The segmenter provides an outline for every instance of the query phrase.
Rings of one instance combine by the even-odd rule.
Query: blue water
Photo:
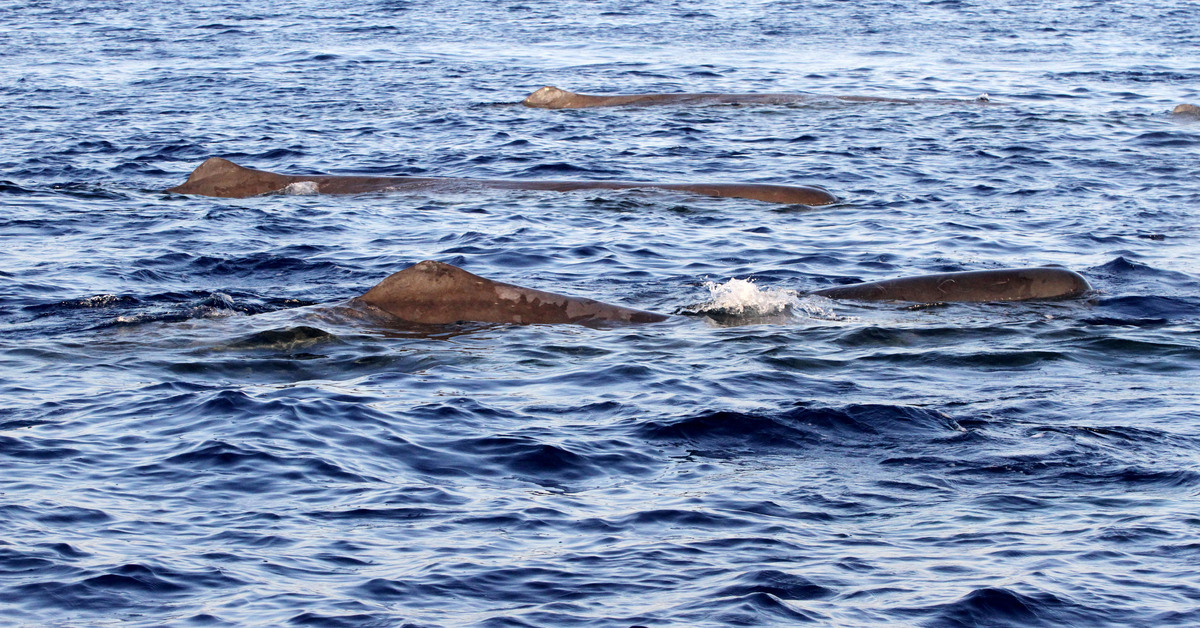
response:
[[[1200,5],[1190,1],[682,2],[654,1],[96,2],[45,0],[0,3],[0,624],[38,626],[697,626],[764,625],[1077,626],[1200,625],[1200,261],[1200,124],[1167,115],[1177,103],[1200,103]],[[724,316],[680,315],[663,324],[618,327],[467,325],[419,331],[372,326],[337,307],[388,275],[422,259],[442,260],[491,279],[662,312],[692,311],[740,286]],[[763,182],[826,185],[845,201],[818,209],[648,191],[485,191],[220,199],[164,194],[210,155],[280,172],[548,179]],[[1096,291],[1067,302],[922,306],[831,302],[802,293],[841,283],[924,273],[1052,264],[1080,271]],[[582,93],[795,92],[916,98],[992,98],[992,106],[832,103],[542,111],[515,104],[546,83]]]

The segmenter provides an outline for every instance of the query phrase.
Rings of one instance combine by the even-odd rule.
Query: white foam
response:
[[[794,291],[779,288],[761,289],[750,280],[733,278],[724,283],[706,282],[705,287],[710,291],[710,301],[701,307],[701,311],[716,312],[733,316],[768,316],[785,313],[797,299]]]
[[[822,297],[809,295],[802,298],[797,298],[796,302],[793,306],[793,313],[798,315],[802,313],[805,317],[816,319],[831,321],[852,321],[857,319],[853,317],[838,316],[832,308],[833,301]]]
[[[747,318],[765,318],[783,316],[791,316],[827,320],[839,320],[831,309],[829,300],[816,297],[802,296],[794,290],[779,288],[760,288],[751,280],[733,278],[723,283],[707,282],[703,285],[710,291],[710,301],[689,309],[695,313],[705,313],[724,317]]]

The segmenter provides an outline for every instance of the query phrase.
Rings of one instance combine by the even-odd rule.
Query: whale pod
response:
[[[581,108],[632,105],[638,106],[668,104],[786,104],[813,101],[878,102],[911,104],[928,103],[957,104],[973,103],[978,104],[990,102],[985,95],[973,100],[935,99],[908,99],[862,96],[827,96],[803,94],[772,93],[766,94],[702,93],[670,93],[611,95],[596,95],[575,93],[552,86],[545,86],[533,92],[521,102],[527,107],[555,109]]]
[[[244,198],[268,193],[283,192],[302,194],[346,194],[439,188],[446,189],[476,188],[563,191],[590,189],[629,189],[640,188],[679,191],[715,197],[734,197],[784,204],[827,205],[837,201],[837,197],[825,189],[816,187],[763,184],[688,183],[670,184],[622,181],[535,181],[400,177],[307,175],[286,175],[246,168],[225,159],[214,157],[204,162],[192,172],[183,184],[170,188],[167,192],[229,198]]]
[[[494,281],[475,275],[455,266],[435,261],[423,261],[388,277],[355,300],[380,309],[404,321],[421,324],[450,324],[463,321],[526,324],[555,323],[590,323],[602,321],[629,323],[646,323],[667,320],[664,315],[604,303],[590,299],[570,297]]]
[[[1022,269],[1004,269],[945,273],[901,278],[822,289],[811,293],[833,299],[884,301],[904,301],[921,303],[1022,301],[1036,299],[1058,299],[1078,296],[1091,289],[1086,280],[1077,273],[1062,268],[1037,267]]]

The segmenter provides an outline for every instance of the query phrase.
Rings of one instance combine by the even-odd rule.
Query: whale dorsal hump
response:
[[[566,106],[566,102],[577,95],[573,93],[554,86],[545,86],[530,94],[523,102],[523,104],[530,107],[551,108],[559,108]]]
[[[1200,118],[1200,106],[1189,104],[1180,104],[1173,109],[1171,113],[1175,115]]]
[[[168,189],[167,192],[231,198],[244,198],[281,190],[292,182],[293,177],[246,168],[220,157],[211,157],[205,161],[192,172],[183,184]]]

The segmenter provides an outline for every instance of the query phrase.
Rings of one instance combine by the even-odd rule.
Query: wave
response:
[[[163,566],[139,563],[128,563],[101,570],[93,569],[86,570],[72,569],[79,575],[71,579],[32,580],[20,585],[9,587],[5,594],[19,596],[27,608],[48,609],[100,615],[124,609],[148,606],[158,606],[171,600],[192,597],[201,591],[243,586],[248,584],[217,567],[195,570],[174,569]],[[54,616],[52,612],[47,618],[53,623]]]
[[[751,413],[732,411],[708,411],[676,418],[649,420],[638,426],[635,432],[642,438],[701,448],[709,455],[725,455],[750,450],[758,453],[794,449],[807,449],[816,446],[858,446],[883,440],[921,438],[926,440],[958,433],[964,430],[954,419],[940,412],[916,407],[868,404],[854,404],[841,407],[827,407],[809,404],[802,404],[795,408],[771,413]]]
[[[982,587],[972,591],[956,601],[926,609],[909,609],[913,616],[928,615],[923,625],[940,628],[965,627],[1035,626],[1106,625],[1116,618],[1108,611],[1101,609],[1093,609],[1047,592],[1035,590],[1030,593],[1024,594],[1005,587]]]

